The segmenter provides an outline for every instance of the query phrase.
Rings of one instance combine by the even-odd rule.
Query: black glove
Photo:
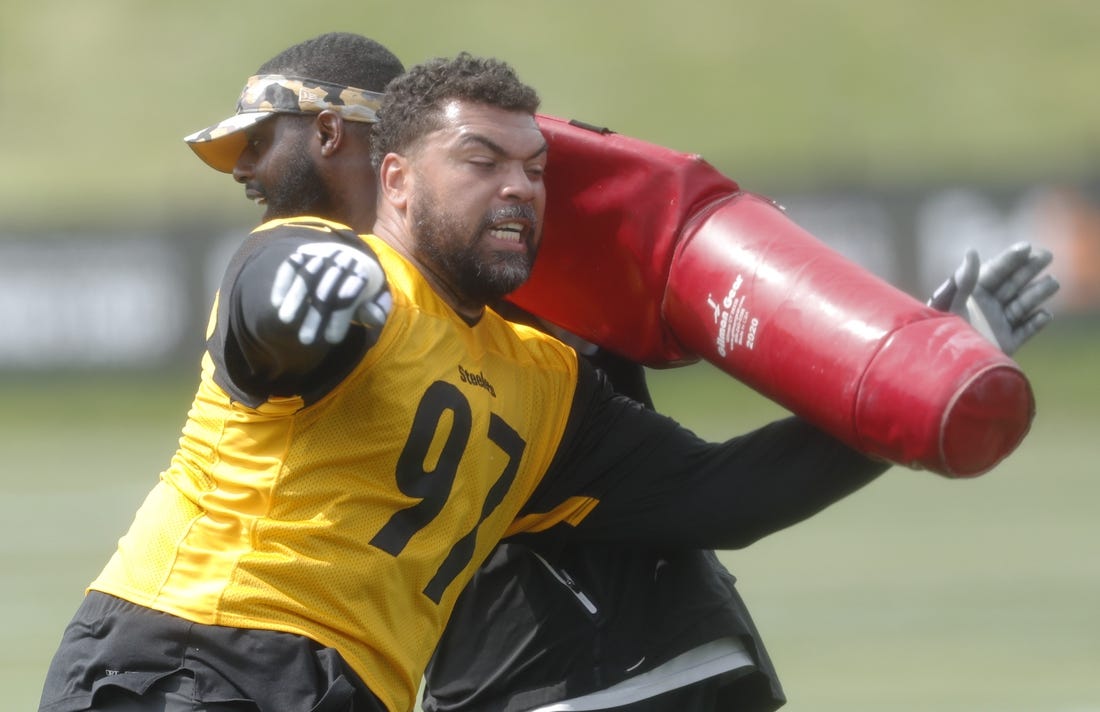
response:
[[[302,344],[313,345],[321,332],[326,342],[334,344],[343,340],[354,321],[369,327],[379,327],[384,324],[392,303],[382,268],[373,256],[345,244],[334,242],[320,242],[303,245],[279,265],[271,293],[271,304],[277,309],[279,319],[286,324],[299,323],[298,338]]]

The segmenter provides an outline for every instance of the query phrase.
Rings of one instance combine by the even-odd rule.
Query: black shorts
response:
[[[242,710],[299,712],[385,712],[385,707],[367,688],[336,651],[296,634],[197,624],[94,591],[86,597],[68,626],[47,673],[39,712],[74,712],[91,709],[97,700],[122,693],[139,697],[181,674],[193,679],[193,698],[209,704],[237,703]]]

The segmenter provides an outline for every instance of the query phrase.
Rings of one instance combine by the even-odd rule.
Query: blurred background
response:
[[[742,551],[723,553],[774,655],[794,712],[877,710],[1100,711],[1100,413],[1100,91],[1100,4],[1082,0],[878,2],[874,0],[792,0],[762,3],[619,0],[436,3],[423,0],[300,3],[5,0],[0,10],[0,496],[6,510],[0,525],[1,599],[9,622],[0,628],[0,684],[8,709],[33,709],[60,631],[172,451],[192,395],[207,309],[228,253],[260,216],[230,177],[208,169],[182,144],[181,137],[231,114],[244,80],[266,59],[295,42],[332,29],[361,32],[382,41],[409,64],[463,50],[505,58],[542,94],[545,113],[577,119],[703,157],[745,187],[777,199],[794,219],[840,252],[914,295],[926,297],[973,245],[986,257],[1021,239],[1052,250],[1062,290],[1053,304],[1058,320],[1017,355],[1035,386],[1040,411],[1028,440],[994,472],[968,482],[900,469],[815,518]],[[705,364],[651,373],[657,406],[709,438],[723,438],[782,414],[781,410]]]

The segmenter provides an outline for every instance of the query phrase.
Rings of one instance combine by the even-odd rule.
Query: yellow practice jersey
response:
[[[394,306],[375,344],[349,374],[313,403],[298,397],[270,397],[249,407],[222,388],[224,362],[208,351],[203,357],[201,382],[175,457],[143,504],[107,566],[90,588],[199,623],[292,632],[336,649],[392,710],[412,710],[422,672],[460,591],[501,536],[511,528],[543,528],[555,519],[583,517],[584,500],[556,508],[552,514],[512,523],[550,465],[565,429],[577,383],[578,361],[572,349],[535,330],[507,322],[491,311],[471,326],[446,305],[408,262],[375,236],[361,237],[384,266]],[[285,221],[257,229],[275,232]]]

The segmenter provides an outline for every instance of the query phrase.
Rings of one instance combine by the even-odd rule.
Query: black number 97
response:
[[[399,555],[414,534],[432,521],[444,507],[450,495],[460,462],[472,435],[472,415],[469,403],[457,386],[438,380],[427,389],[418,406],[408,438],[397,463],[396,483],[402,494],[419,499],[418,503],[395,513],[369,543],[394,556]],[[509,456],[505,467],[487,494],[477,524],[455,542],[447,556],[423,591],[434,603],[439,603],[445,591],[472,558],[479,526],[501,502],[514,480],[526,443],[515,430],[496,414],[491,414],[487,437]],[[448,411],[452,417],[451,428],[432,470],[428,471],[425,465],[431,445],[442,419]]]

